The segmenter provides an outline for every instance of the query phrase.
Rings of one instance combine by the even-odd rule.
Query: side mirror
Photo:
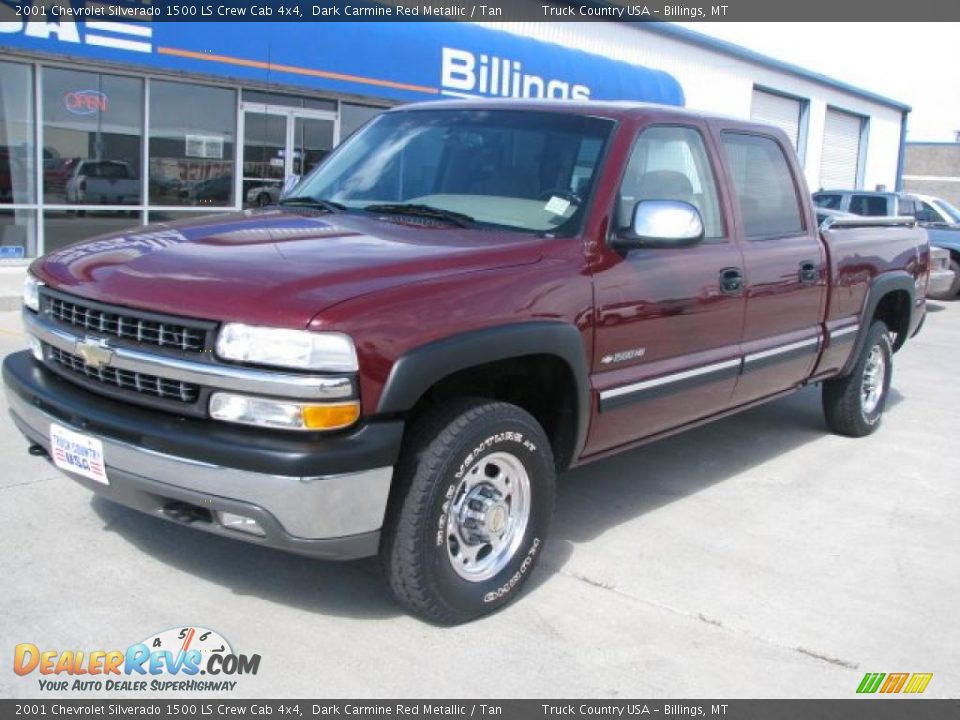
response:
[[[303,176],[296,174],[291,174],[286,179],[280,191],[280,199],[286,198],[299,183]]]
[[[703,239],[704,231],[702,218],[697,208],[687,202],[664,200],[643,200],[635,205],[631,227],[620,231],[613,237],[612,246],[616,249],[626,250],[638,248],[671,248],[695,245]]]

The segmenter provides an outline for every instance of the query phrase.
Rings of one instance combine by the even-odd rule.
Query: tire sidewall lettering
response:
[[[443,486],[438,498],[438,511],[435,522],[431,525],[433,536],[433,550],[436,554],[436,561],[444,567],[444,575],[448,577],[447,583],[465,593],[477,593],[475,602],[481,601],[485,606],[505,600],[517,589],[523,585],[523,580],[532,569],[543,546],[542,526],[538,527],[541,510],[537,505],[538,476],[541,471],[538,442],[530,439],[529,434],[518,428],[489,434],[471,445],[471,449],[462,456],[451,474],[453,479]],[[506,451],[514,455],[523,463],[531,479],[532,500],[530,521],[527,531],[528,536],[511,561],[498,575],[484,582],[472,583],[457,576],[449,560],[446,545],[446,529],[456,491],[466,473],[482,458],[497,451]]]
[[[496,590],[485,594],[483,599],[484,603],[491,603],[504,597],[519,585],[524,576],[532,565],[536,554],[542,544],[539,537],[535,537],[532,542],[526,556],[518,569],[511,577],[509,581]]]
[[[472,449],[464,458],[454,476],[457,481],[461,480],[468,469],[481,457],[495,445],[505,442],[513,441],[520,444],[531,453],[537,450],[536,445],[525,438],[524,434],[520,432],[506,431],[489,436]]]

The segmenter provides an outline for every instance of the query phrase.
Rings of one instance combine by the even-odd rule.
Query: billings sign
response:
[[[521,61],[482,53],[478,54],[457,48],[442,47],[441,94],[459,97],[493,96],[500,97],[590,100],[592,90],[586,85],[557,78],[550,78],[526,72]]]

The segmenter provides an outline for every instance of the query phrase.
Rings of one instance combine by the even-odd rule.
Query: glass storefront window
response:
[[[243,188],[245,204],[265,205],[277,202],[285,174],[285,156],[287,119],[285,115],[279,115],[246,111],[244,121]]]
[[[139,226],[143,219],[153,223],[199,218],[206,212],[276,203],[285,178],[308,175],[332,150],[335,138],[341,141],[386,108],[297,95],[136,76],[101,72],[94,68],[41,66],[4,57],[0,66],[0,261],[25,259],[100,235]]]
[[[85,241],[100,235],[136,228],[141,225],[141,212],[136,210],[121,211],[47,210],[43,213],[45,250],[48,253],[76,242]]]
[[[300,175],[306,175],[329,154],[333,147],[334,124],[331,120],[296,117],[294,123],[293,173]]]
[[[17,210],[0,208],[0,260],[21,259],[36,256],[36,210]]]
[[[384,112],[387,108],[365,106],[346,103],[341,103],[340,108],[340,143],[345,140],[369,120]]]
[[[323,110],[332,112],[336,112],[336,101],[330,100],[250,90],[243,90],[242,95],[243,102],[249,104],[253,103],[276,106],[284,106],[296,108]]]
[[[0,204],[23,203],[35,203],[33,96],[32,72],[30,66],[16,63],[0,62],[0,77],[4,78],[0,84]]]
[[[43,168],[44,202],[89,205],[138,205],[141,200],[141,146],[143,131],[143,81],[139,79],[65,69],[43,68]]]
[[[159,205],[232,206],[234,181],[233,175],[236,129],[236,94],[234,90],[174,82],[152,81],[150,87],[149,203]]]

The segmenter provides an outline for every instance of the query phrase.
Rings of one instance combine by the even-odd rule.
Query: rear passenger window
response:
[[[886,196],[856,195],[852,195],[850,203],[850,212],[858,215],[869,216],[884,216],[888,215],[888,200]]]
[[[631,226],[635,205],[642,200],[669,200],[686,202],[697,208],[703,220],[705,240],[725,237],[714,175],[701,135],[691,127],[667,126],[655,126],[642,131],[631,153],[620,191],[617,218],[620,228]]]
[[[723,133],[723,143],[732,177],[735,194],[739,202],[744,225],[745,236],[752,240],[763,240],[800,234],[804,230],[802,216],[792,175],[785,155],[779,144],[770,137],[732,133]]]

